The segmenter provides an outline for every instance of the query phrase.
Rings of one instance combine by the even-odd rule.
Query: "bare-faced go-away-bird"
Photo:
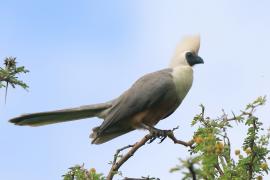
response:
[[[98,117],[104,120],[100,126],[94,128],[91,136],[93,144],[101,144],[136,129],[146,129],[150,131],[158,130],[154,126],[161,120],[171,115],[181,103],[192,86],[193,78],[193,65],[204,63],[201,57],[198,56],[198,52],[200,47],[200,37],[196,35],[197,36],[188,36],[183,39],[178,46],[168,68],[144,75],[140,78],[127,90],[117,98],[107,102],[98,104],[82,106],[75,108],[21,115],[10,120],[11,123],[23,126],[39,126],[88,118],[93,117]]]

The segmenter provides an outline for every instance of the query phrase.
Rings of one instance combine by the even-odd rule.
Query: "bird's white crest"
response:
[[[185,53],[188,52],[192,52],[196,53],[197,56],[199,51],[200,45],[200,37],[199,35],[195,35],[193,36],[188,36],[184,37],[177,47],[174,55],[171,61],[170,66],[171,68],[175,67],[179,65],[187,65],[186,59],[185,57]]]

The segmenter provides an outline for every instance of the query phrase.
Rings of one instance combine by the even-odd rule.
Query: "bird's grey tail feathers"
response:
[[[113,132],[105,132],[101,134],[99,133],[99,129],[100,127],[99,126],[92,129],[93,132],[90,134],[90,138],[92,138],[92,142],[90,143],[95,144],[102,144],[113,139],[129,132],[135,129],[119,129]]]
[[[22,115],[9,120],[9,122],[14,123],[14,124],[24,126],[24,125],[33,126],[39,126],[51,124],[64,122],[82,119],[92,117],[99,117],[103,118],[104,114],[103,112],[107,109],[111,107],[111,103],[101,103],[103,104],[90,105],[67,109],[52,111],[44,112],[29,114]]]

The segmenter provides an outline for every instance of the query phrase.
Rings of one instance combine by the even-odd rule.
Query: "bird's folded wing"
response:
[[[112,126],[120,121],[123,121],[140,112],[152,107],[157,106],[163,101],[163,97],[168,93],[174,94],[172,98],[177,98],[175,92],[175,86],[171,75],[172,69],[166,69],[159,71],[145,75],[135,82],[133,86],[129,89],[122,95],[119,98],[117,104],[113,105],[110,112],[109,111],[105,120],[99,129],[99,135],[108,128]],[[167,112],[170,113],[172,112]]]

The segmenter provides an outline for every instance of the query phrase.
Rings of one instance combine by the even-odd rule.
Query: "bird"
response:
[[[102,144],[122,135],[137,129],[149,130],[151,132],[161,132],[155,126],[159,121],[165,119],[173,113],[180,105],[191,88],[193,81],[193,67],[198,64],[202,64],[205,62],[198,54],[200,46],[200,35],[187,35],[189,36],[184,36],[177,47],[168,67],[145,75],[138,79],[130,88],[125,91],[118,97],[112,100],[102,103],[80,106],[80,107],[51,111],[26,114],[10,119],[9,122],[22,126],[32,126],[34,127],[88,118],[97,117],[103,119],[103,121],[100,126],[93,128],[90,136],[92,139],[92,144]]]

